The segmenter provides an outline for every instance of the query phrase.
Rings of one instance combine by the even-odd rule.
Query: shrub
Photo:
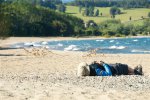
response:
[[[150,13],[149,11],[148,16],[150,19]]]
[[[114,16],[118,14],[121,14],[121,10],[119,8],[115,7],[111,7],[110,10],[110,15]]]

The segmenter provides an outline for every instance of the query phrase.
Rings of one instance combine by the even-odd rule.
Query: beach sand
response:
[[[53,50],[49,51],[41,48],[38,52],[32,48],[26,50],[22,49],[6,49],[0,50],[0,100],[99,100],[103,99],[108,100],[149,100],[150,94],[150,54],[95,54],[91,55],[87,52],[82,52],[60,51]],[[85,62],[89,63],[95,60],[96,61],[104,60],[104,62],[111,63],[117,63],[115,62],[127,64],[133,68],[137,65],[140,64],[143,66],[144,76],[128,76],[106,77],[77,77],[76,75],[77,67],[80,62]],[[28,42],[58,40],[76,39],[74,38],[36,38],[30,37],[32,38],[25,38],[14,37],[4,40],[0,40],[0,47],[6,48],[10,44],[20,42]]]

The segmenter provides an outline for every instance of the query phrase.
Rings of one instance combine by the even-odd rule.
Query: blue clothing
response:
[[[103,66],[105,70],[105,71],[98,67],[95,69],[97,77],[98,76],[112,76],[112,73],[109,65],[107,64],[103,64]]]

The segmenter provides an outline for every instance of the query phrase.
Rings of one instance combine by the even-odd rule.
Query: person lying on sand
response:
[[[88,64],[84,62],[79,64],[77,71],[77,75],[80,76],[109,76],[124,75],[143,75],[142,68],[142,66],[140,65],[137,66],[133,69],[127,65],[125,64],[118,63],[114,64],[108,64],[102,61],[99,62],[96,61],[92,62],[92,63],[88,65]]]

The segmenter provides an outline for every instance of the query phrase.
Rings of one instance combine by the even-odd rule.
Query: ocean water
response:
[[[95,49],[97,49],[97,53],[102,53],[119,54],[117,53],[124,54],[150,54],[150,37],[144,37],[140,38],[116,38],[104,39],[100,39],[82,40],[70,40],[56,41],[58,40],[46,42],[44,41],[36,42],[32,42],[20,43],[14,44],[10,47],[16,48],[20,48],[24,47],[28,48],[29,47],[36,47],[38,48],[45,47],[52,50],[72,51],[87,51]]]

